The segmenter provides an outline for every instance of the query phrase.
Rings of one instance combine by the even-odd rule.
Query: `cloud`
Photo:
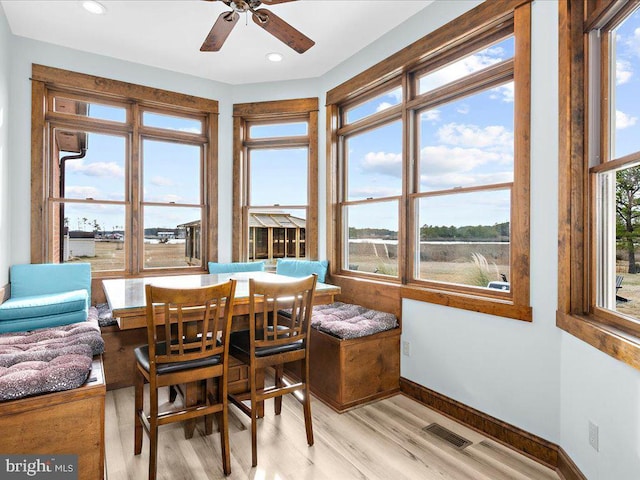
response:
[[[377,112],[379,112],[391,107],[392,106],[394,106],[391,103],[387,102],[382,102],[377,106],[376,111]]]
[[[426,146],[420,152],[421,172],[430,175],[448,173],[454,173],[461,174],[472,171],[479,166],[489,163],[502,164],[511,164],[514,156],[504,153],[488,151],[477,148],[471,148],[451,147],[444,145],[437,145],[435,146]]]
[[[69,161],[64,164],[68,172],[73,172],[94,177],[117,177],[124,178],[124,169],[119,165],[114,162],[94,162],[87,164],[84,163],[84,159],[79,159],[77,160]]]
[[[640,27],[637,28],[633,30],[633,34],[630,36],[623,42],[632,54],[640,58]]]
[[[476,125],[471,125],[452,123],[441,126],[436,134],[439,140],[448,145],[477,148],[489,148],[512,151],[514,142],[513,133],[503,126],[498,125],[488,126],[483,128]]]
[[[432,110],[428,110],[421,112],[420,117],[420,121],[425,121],[436,122],[440,120],[440,111],[436,109],[430,109]]]
[[[101,196],[100,190],[94,187],[86,186],[70,186],[66,185],[65,188],[65,198],[82,198],[84,199],[89,198],[97,199],[102,197]]]
[[[433,90],[454,81],[467,76],[472,73],[482,70],[504,60],[504,50],[500,48],[490,48],[478,53],[462,59],[424,76],[419,81],[420,86],[419,91],[422,93]]]
[[[633,70],[631,62],[624,60],[616,60],[616,84],[621,85],[627,83],[631,78],[633,74]]]
[[[171,186],[175,186],[175,182],[171,179],[166,177],[158,176],[156,176],[151,179],[150,183],[153,185],[163,187]]]
[[[364,172],[372,172],[397,177],[401,177],[402,171],[402,157],[401,153],[374,152],[370,152],[365,155],[364,159],[361,163],[361,167]]]
[[[500,99],[506,103],[514,103],[514,85],[513,81],[508,83],[491,89],[492,94],[490,94],[490,98],[495,100]]]
[[[365,187],[360,187],[354,188],[349,190],[349,197],[352,198],[362,199],[367,198],[379,198],[395,196],[401,195],[401,189],[381,186],[367,186]]]
[[[616,110],[616,114],[615,123],[616,129],[619,130],[627,128],[632,126],[636,124],[638,118],[627,114],[619,110]]]

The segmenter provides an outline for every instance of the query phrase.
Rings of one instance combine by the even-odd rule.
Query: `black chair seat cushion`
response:
[[[177,362],[158,364],[157,369],[158,374],[162,374],[173,373],[185,370],[193,369],[217,365],[221,363],[221,355],[214,355],[206,358],[181,362]],[[149,351],[148,345],[144,345],[134,349],[135,357],[137,361],[147,372],[150,370]],[[164,355],[166,351],[166,346],[164,341],[156,345],[157,354]]]
[[[250,334],[249,330],[242,330],[240,331],[232,332],[230,335],[230,341],[229,345],[230,349],[230,354],[233,355],[234,353],[249,356],[250,354]],[[294,351],[303,349],[302,339],[298,341],[279,346],[271,347],[262,347],[256,348],[256,357],[263,357],[286,352]]]

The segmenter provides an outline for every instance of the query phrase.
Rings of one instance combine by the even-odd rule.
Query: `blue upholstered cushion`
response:
[[[208,263],[209,273],[212,274],[233,273],[240,272],[263,271],[265,270],[265,264],[264,260],[259,262],[242,262],[220,263],[210,262]]]
[[[278,259],[276,266],[276,273],[279,274],[295,277],[304,277],[314,273],[318,275],[318,281],[324,283],[328,265],[328,261],[324,260],[320,261],[296,260],[284,259]]]
[[[88,297],[87,290],[83,289],[66,292],[51,294],[37,295],[25,297],[12,297],[0,305],[0,321],[5,320],[13,320],[65,314],[79,311],[85,313],[85,320],[87,311]]]
[[[64,264],[31,264],[15,265],[10,268],[11,298],[49,294],[85,289],[90,297],[91,287],[91,267],[89,263],[68,263]]]

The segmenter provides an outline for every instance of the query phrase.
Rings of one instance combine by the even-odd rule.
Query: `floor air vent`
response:
[[[457,434],[436,423],[433,423],[423,428],[423,432],[424,431],[433,435],[443,440],[458,449],[463,449],[468,446],[472,444],[472,442]]]

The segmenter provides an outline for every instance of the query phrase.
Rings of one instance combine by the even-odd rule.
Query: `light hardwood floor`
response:
[[[273,415],[273,401],[267,401],[265,418],[258,423],[258,467],[251,468],[249,419],[234,407],[230,407],[230,435],[232,472],[228,479],[284,480],[401,479],[447,480],[556,479],[560,478],[552,470],[453,421],[403,395],[397,395],[339,415],[314,397],[312,404],[315,445],[309,448],[306,443],[301,405],[290,396],[284,398],[282,415]],[[223,479],[219,435],[215,432],[209,436],[203,436],[204,422],[199,421],[192,439],[186,441],[180,423],[160,427],[158,479]],[[108,391],[106,402],[106,467],[108,480],[143,479],[147,477],[148,437],[144,437],[142,455],[133,456],[133,387]],[[460,450],[422,430],[433,421],[473,442],[470,446]]]

